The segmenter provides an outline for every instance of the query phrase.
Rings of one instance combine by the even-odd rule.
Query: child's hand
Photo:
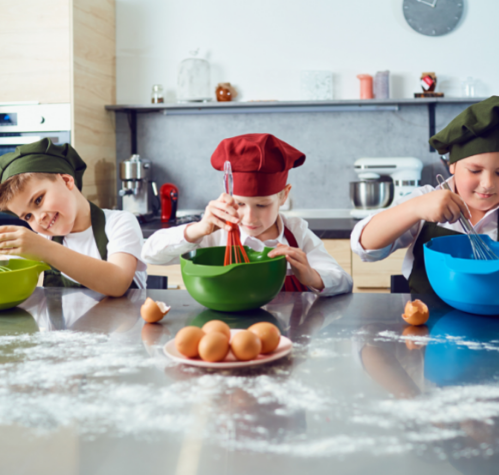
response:
[[[54,243],[30,230],[25,227],[19,226],[0,226],[0,255],[11,255],[20,256],[29,259],[46,261],[46,254],[47,247]]]
[[[311,267],[308,261],[306,253],[301,249],[288,246],[279,243],[276,248],[268,253],[268,256],[272,258],[281,255],[285,255],[287,261],[290,265],[294,274],[303,285],[319,290],[324,289],[324,284],[318,272]]]
[[[240,222],[237,212],[238,207],[233,197],[223,192],[218,199],[210,202],[207,206],[203,217],[201,221],[187,226],[184,233],[186,240],[190,242],[195,242],[203,237],[208,235],[219,229],[225,229],[229,232],[231,228],[226,222],[231,222],[236,224]]]
[[[466,218],[470,219],[471,215],[466,205],[460,196],[448,190],[438,190],[413,199],[415,213],[418,215],[419,219],[431,222],[445,223],[446,222],[453,223],[459,220],[461,211]]]

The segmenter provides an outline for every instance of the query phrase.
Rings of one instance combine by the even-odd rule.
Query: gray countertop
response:
[[[304,218],[309,224],[310,229],[322,239],[349,239],[352,229],[358,221],[353,219],[344,217],[332,218]],[[148,239],[156,230],[168,228],[176,225],[169,223],[162,223],[159,217],[158,217],[151,221],[141,225],[144,238]]]
[[[131,290],[121,299],[106,298],[88,290],[39,289],[19,308],[0,313],[0,432],[2,452],[0,473],[13,474],[204,474],[223,475],[267,473],[280,474],[488,474],[497,473],[499,394],[499,320],[461,313],[425,298],[432,313],[427,326],[416,328],[405,326],[400,317],[409,294],[351,294],[321,300],[311,293],[283,293],[265,307],[242,314],[219,314],[200,306],[185,291]],[[164,355],[162,347],[186,324],[200,325],[213,318],[223,318],[235,329],[263,320],[274,322],[294,343],[292,355],[271,364],[247,370],[231,371],[204,370],[174,363]],[[161,324],[143,324],[138,311],[146,296],[171,304],[172,309]]]

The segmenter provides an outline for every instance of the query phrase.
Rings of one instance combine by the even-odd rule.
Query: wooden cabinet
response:
[[[70,103],[72,116],[71,143],[88,165],[84,176],[83,191],[86,197],[102,207],[112,208],[116,200],[116,147],[114,113],[105,111],[105,104],[116,104],[115,0],[16,0],[0,0],[0,41],[3,46],[0,50],[0,102],[15,102],[32,101],[42,103]]]
[[[363,292],[368,293],[390,293],[390,275],[401,274],[402,263],[406,252],[406,249],[398,250],[386,259],[378,262],[370,263],[362,262],[358,256],[351,252],[350,243],[349,239],[323,239],[326,250],[335,259],[342,268],[353,277],[354,283],[354,287],[353,292],[359,293]],[[174,286],[181,289],[185,289],[183,282],[179,265],[166,266],[148,265],[148,274],[153,275],[168,275],[168,286]]]

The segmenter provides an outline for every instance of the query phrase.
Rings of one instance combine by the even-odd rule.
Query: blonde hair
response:
[[[26,186],[32,178],[45,179],[52,181],[56,181],[57,174],[51,173],[24,173],[22,174],[15,175],[7,179],[4,183],[0,184],[0,210],[6,210],[8,204],[16,195],[24,190]]]

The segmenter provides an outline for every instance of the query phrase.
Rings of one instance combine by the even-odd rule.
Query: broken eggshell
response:
[[[148,297],[144,303],[141,307],[140,313],[142,317],[146,322],[151,323],[155,323],[161,320],[169,311],[171,307],[167,306],[164,302],[158,302]]]

